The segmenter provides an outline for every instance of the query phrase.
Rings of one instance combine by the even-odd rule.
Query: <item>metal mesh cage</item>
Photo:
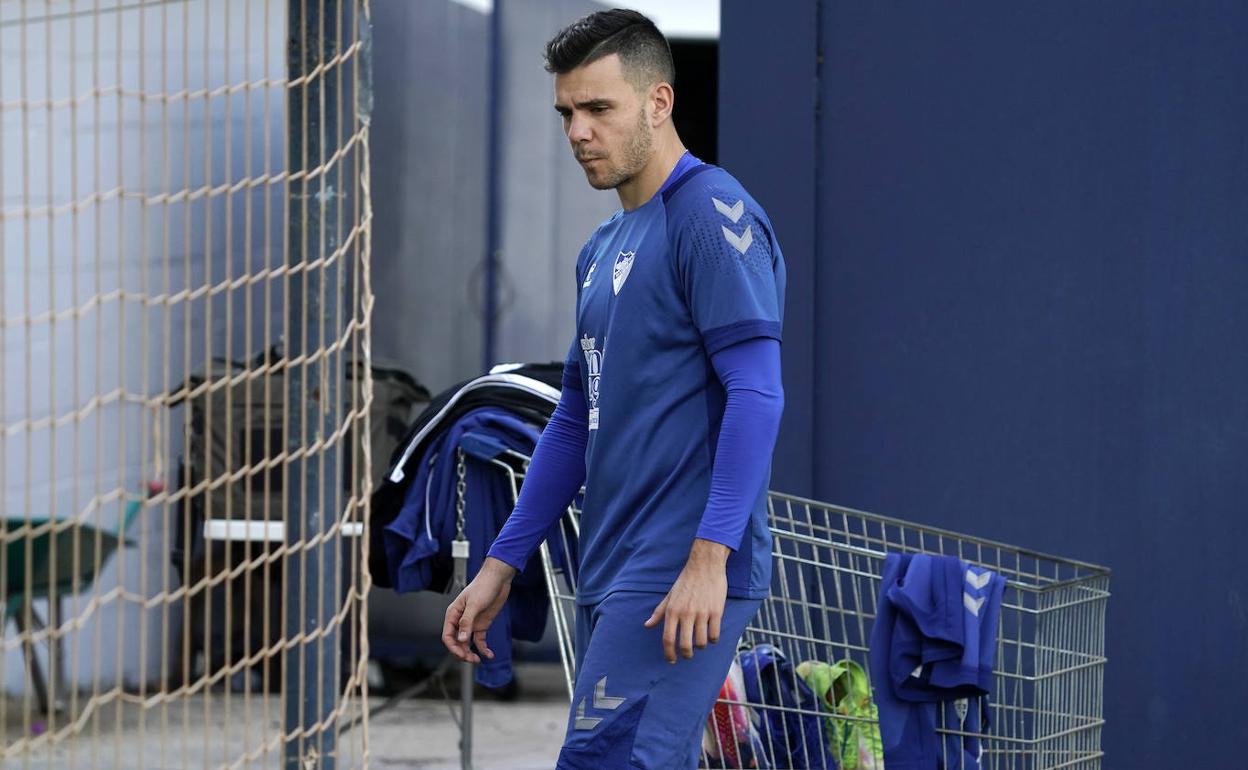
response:
[[[769,494],[769,518],[773,541],[772,590],[740,641],[743,646],[773,645],[791,664],[784,682],[778,668],[770,669],[773,689],[797,690],[798,667],[806,660],[834,664],[849,661],[869,672],[868,652],[877,611],[884,560],[888,553],[921,553],[950,556],[994,571],[1006,579],[996,640],[996,656],[991,698],[968,701],[966,708],[984,708],[989,726],[973,736],[982,744],[981,766],[987,770],[1095,769],[1101,767],[1105,620],[1110,572],[1102,567],[1026,551],[1016,547],[909,522],[776,493]],[[744,763],[749,736],[707,729],[701,767],[821,767],[824,757],[806,757],[796,764],[788,746],[817,746],[837,766],[843,766],[841,751],[851,726],[860,726],[868,742],[879,721],[869,711],[839,714],[820,705],[789,707],[744,699],[719,701],[711,719],[734,706],[747,706],[755,723],[768,711],[780,730],[762,731],[756,741],[770,761]],[[571,508],[561,534],[564,542],[542,544],[548,587],[558,599],[552,606],[570,691],[574,682],[573,610],[575,578],[558,569],[549,549],[573,552],[580,511]],[[972,735],[963,725],[947,722],[942,710],[935,729],[940,736]],[[945,767],[963,767],[962,757],[943,756]],[[802,732],[813,727],[823,733],[812,740]]]

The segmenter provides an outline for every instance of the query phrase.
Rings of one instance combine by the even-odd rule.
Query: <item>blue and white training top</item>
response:
[[[786,268],[770,223],[762,209],[729,173],[685,154],[656,196],[633,211],[618,211],[595,230],[578,256],[576,337],[569,352],[565,373],[578,373],[588,409],[589,436],[586,451],[586,489],[581,519],[579,604],[595,604],[613,590],[669,591],[685,563],[707,502],[725,394],[710,361],[711,354],[736,343],[759,337],[780,339]],[[728,596],[750,598],[765,597],[770,583],[770,538],[766,518],[766,478],[753,497],[752,517],[727,564]]]
[[[885,765],[890,770],[979,770],[982,746],[977,734],[988,727],[986,701],[992,686],[997,629],[1006,580],[1000,575],[949,556],[889,552],[884,560],[876,616],[871,636],[869,658],[874,701],[878,709]],[[941,739],[936,730],[940,724],[954,732]]]

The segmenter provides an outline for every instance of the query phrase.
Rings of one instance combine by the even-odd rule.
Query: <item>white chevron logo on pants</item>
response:
[[[626,699],[622,697],[614,697],[606,695],[606,689],[607,677],[605,676],[597,682],[595,687],[593,704],[596,709],[614,710],[624,703]]]
[[[575,730],[592,730],[603,720],[600,718],[586,717],[586,707],[585,698],[582,698],[577,705],[576,716],[574,727]]]
[[[626,698],[622,697],[608,696],[606,692],[607,677],[603,676],[595,685],[593,696],[593,705],[594,709],[613,711],[625,702]],[[574,730],[592,730],[601,722],[602,718],[586,716],[586,698],[583,698],[578,702],[574,724]]]

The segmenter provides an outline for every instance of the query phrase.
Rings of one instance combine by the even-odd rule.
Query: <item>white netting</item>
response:
[[[4,609],[0,758],[4,767],[363,767],[366,762],[365,680],[366,537],[361,536],[372,468],[368,441],[371,398],[368,167],[367,0],[0,0],[0,514],[4,519],[0,580]]]

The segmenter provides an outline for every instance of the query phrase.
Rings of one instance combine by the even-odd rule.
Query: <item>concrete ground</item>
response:
[[[136,703],[106,704],[84,720],[76,734],[70,734],[63,722],[52,725],[59,737],[52,743],[47,734],[25,741],[34,731],[20,701],[8,700],[1,706],[0,768],[162,770],[189,768],[282,768],[280,735],[283,718],[281,696],[242,695],[218,692],[145,708]],[[519,664],[520,697],[509,703],[483,697],[474,703],[474,770],[548,770],[553,767],[567,719],[568,699],[559,664]],[[460,770],[458,703],[444,700],[438,687],[424,697],[408,700],[369,717],[367,767],[389,770]],[[363,732],[357,728],[340,736],[337,769],[365,767]],[[457,694],[457,681],[447,681],[447,692]],[[372,698],[369,709],[379,708],[385,699]]]
[[[517,667],[517,678],[522,686],[521,697],[510,703],[481,699],[474,703],[473,770],[552,770],[566,729],[569,705],[562,667],[558,664],[522,664]],[[447,702],[438,697],[409,700],[394,708],[370,718],[370,767],[391,770],[460,770],[459,731]],[[457,693],[456,684],[447,683],[451,693]]]

